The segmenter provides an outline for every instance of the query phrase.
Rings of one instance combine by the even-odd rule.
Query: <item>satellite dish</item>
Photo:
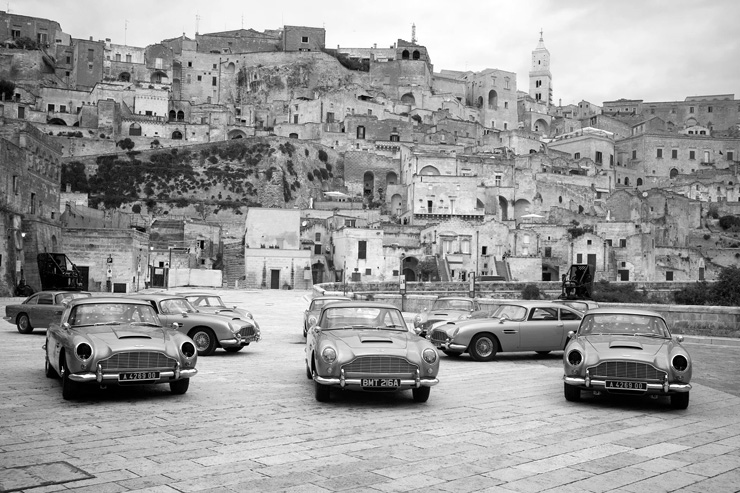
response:
[[[307,225],[307,221],[304,221],[300,224],[304,227]]]
[[[648,195],[649,194],[645,191],[643,191],[642,194],[643,197],[647,197]]]

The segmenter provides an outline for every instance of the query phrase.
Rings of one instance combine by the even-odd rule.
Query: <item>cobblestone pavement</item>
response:
[[[0,320],[0,490],[42,493],[57,491],[104,492],[134,491],[152,493],[274,491],[309,492],[350,491],[395,492],[533,492],[538,491],[633,492],[675,491],[703,493],[740,491],[740,397],[721,391],[722,370],[728,368],[725,379],[737,378],[740,347],[689,344],[690,351],[699,355],[689,409],[674,412],[665,400],[588,398],[578,404],[563,400],[561,352],[543,358],[534,354],[502,355],[493,363],[475,363],[465,356],[454,360],[443,356],[439,382],[426,404],[413,403],[410,392],[394,394],[333,393],[331,403],[315,402],[312,382],[305,378],[301,324],[305,291],[222,291],[226,302],[252,309],[263,330],[263,340],[238,353],[220,352],[198,360],[199,373],[184,396],[171,396],[167,386],[93,390],[76,402],[63,401],[59,381],[45,378],[43,370],[43,329],[30,335],[19,335],[14,326]],[[702,361],[711,361],[716,374],[707,379],[701,376]]]

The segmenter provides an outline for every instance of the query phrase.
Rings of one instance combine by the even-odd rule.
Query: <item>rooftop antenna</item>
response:
[[[411,41],[412,44],[416,44],[417,40],[416,37],[416,28],[415,24],[412,24],[412,28]]]
[[[127,46],[127,29],[128,21],[129,20],[125,19],[124,24],[125,25],[124,30],[124,45]]]

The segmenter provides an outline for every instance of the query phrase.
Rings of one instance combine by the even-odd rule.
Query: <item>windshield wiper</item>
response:
[[[149,322],[131,322],[131,325],[137,325],[148,326],[161,327],[161,325],[155,323]]]
[[[114,325],[121,325],[121,322],[113,321],[109,321],[111,322],[98,322],[91,325],[95,326]]]
[[[657,334],[647,333],[636,333],[635,336],[639,336],[655,338],[665,338],[665,336]]]

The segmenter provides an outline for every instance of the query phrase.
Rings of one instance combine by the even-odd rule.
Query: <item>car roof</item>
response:
[[[508,305],[519,305],[525,307],[554,305],[560,307],[570,309],[572,310],[573,308],[558,302],[557,300],[503,300],[497,303],[499,306]]]
[[[129,297],[115,296],[93,296],[95,297],[77,298],[69,302],[69,306],[73,306],[85,304],[99,304],[114,303],[119,304],[123,303],[128,304],[135,304],[149,306],[149,305],[146,301]]]
[[[45,291],[40,291],[32,294],[31,296],[39,294],[50,294],[54,295],[59,294],[76,294],[76,293],[88,295],[92,296],[92,293],[87,291],[67,290],[43,290]]]
[[[661,318],[666,319],[663,315],[659,313],[654,311],[638,309],[628,308],[606,308],[600,307],[602,308],[592,309],[587,312],[586,315],[611,314],[628,315],[633,315],[652,316]]]
[[[469,297],[461,296],[439,296],[433,301],[446,300],[455,300],[470,301],[474,301],[474,299]]]
[[[173,293],[174,295],[182,297],[195,296],[209,296],[220,297],[220,295],[216,293],[206,292],[194,291],[192,292],[181,292]]]
[[[374,308],[393,309],[398,310],[398,307],[392,304],[387,303],[353,300],[355,301],[339,301],[332,303],[323,309],[326,309],[327,307],[336,308]]]
[[[185,298],[181,295],[173,293],[143,293],[141,294],[130,294],[126,295],[126,298],[140,299],[145,300],[150,300],[159,301],[167,299],[174,299],[172,298],[181,299]]]
[[[342,300],[351,301],[351,298],[346,296],[340,295],[325,295],[321,296],[318,296],[311,299],[311,301],[320,300]]]

